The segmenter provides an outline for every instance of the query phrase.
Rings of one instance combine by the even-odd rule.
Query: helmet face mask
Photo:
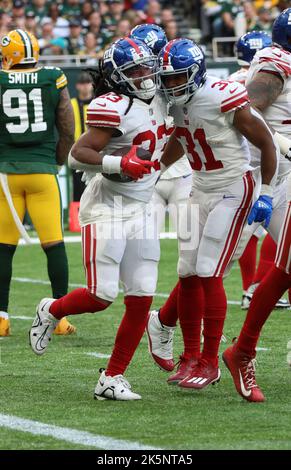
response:
[[[168,102],[172,105],[182,105],[188,102],[194,95],[199,88],[203,86],[206,78],[206,72],[204,54],[198,45],[187,39],[178,39],[169,42],[161,51],[159,55],[159,66],[160,70],[159,83],[159,89],[165,96]]]
[[[193,65],[194,66],[170,73],[165,74],[160,76],[159,82],[159,86],[160,90],[164,93],[166,98],[168,102],[175,105],[179,105],[184,104],[194,95],[198,88],[194,80],[199,68],[197,64]],[[177,78],[177,82],[183,82],[174,86],[167,86],[167,78],[171,77]]]
[[[104,67],[107,78],[107,84],[113,88],[118,89],[120,92],[130,96],[134,96],[143,100],[151,99],[155,95],[157,88],[156,84],[158,71],[157,64],[157,59],[149,48],[145,44],[138,40],[134,40],[122,39],[113,44],[104,54]],[[124,57],[116,57],[118,52],[122,52]],[[132,42],[135,47],[132,47]]]

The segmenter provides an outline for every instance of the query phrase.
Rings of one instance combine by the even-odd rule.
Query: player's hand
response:
[[[248,217],[248,224],[250,225],[254,222],[261,222],[265,221],[264,226],[264,227],[268,227],[269,224],[271,219],[273,207],[272,206],[272,197],[265,195],[261,195],[254,204]]]
[[[137,149],[138,147],[134,145],[131,148],[129,152],[121,158],[120,166],[123,174],[128,176],[135,180],[141,179],[146,174],[151,173],[151,169],[154,168],[154,162],[145,160],[141,160],[137,155]]]

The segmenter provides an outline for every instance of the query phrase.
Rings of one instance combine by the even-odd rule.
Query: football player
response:
[[[273,47],[265,49],[256,55],[250,69],[247,84],[252,103],[257,107],[272,126],[279,144],[282,156],[280,163],[278,182],[276,186],[276,204],[273,216],[273,224],[281,233],[277,251],[276,264],[255,292],[248,314],[237,343],[223,354],[223,358],[233,377],[237,391],[245,400],[259,402],[264,401],[264,395],[256,383],[255,375],[254,360],[256,354],[255,349],[262,328],[279,297],[290,285],[290,175],[288,179],[288,188],[286,182],[286,176],[290,171],[291,142],[290,121],[290,102],[289,98],[291,86],[291,8],[283,11],[274,22],[272,31]],[[286,200],[286,186],[288,196]],[[277,242],[277,237],[273,237]]]
[[[256,271],[256,259],[258,239],[267,233],[261,225],[249,239],[249,230],[253,231],[252,227],[245,227],[239,244],[245,244],[244,240],[246,236],[249,241],[242,255],[238,260],[241,271],[243,284],[242,309],[248,309],[253,294],[256,288],[272,266],[274,262],[276,251],[276,244],[268,233],[261,246],[259,263]],[[229,79],[238,81],[244,85],[246,81],[251,62],[256,52],[272,45],[272,39],[270,35],[263,31],[251,31],[242,36],[236,43],[236,53],[238,63],[242,68],[230,76]],[[288,308],[290,304],[284,298],[277,301],[276,308]],[[257,155],[257,150],[250,146],[251,154]],[[258,162],[254,161],[252,166],[257,166]]]
[[[161,175],[155,187],[152,200],[152,203],[157,215],[157,223],[159,232],[164,228],[166,210],[168,207],[170,219],[173,225],[174,230],[177,230],[178,220],[178,215],[181,209],[185,206],[191,192],[192,180],[191,178],[192,170],[187,157],[185,155],[173,165],[165,172]],[[151,49],[154,55],[158,55],[161,49],[165,46],[168,41],[165,32],[160,26],[152,24],[137,25],[131,32],[129,36],[135,39],[139,39],[146,43]],[[169,136],[173,129],[172,119],[169,115],[167,122],[167,129]]]
[[[37,315],[30,332],[31,346],[36,354],[44,354],[55,326],[64,315],[103,311],[114,301],[118,294],[120,279],[123,283],[124,293],[125,313],[118,330],[113,351],[106,369],[102,371],[95,389],[95,399],[130,400],[141,399],[140,395],[133,392],[124,375],[144,332],[149,310],[156,285],[159,256],[159,238],[151,229],[152,222],[149,203],[159,173],[153,171],[157,164],[153,161],[140,159],[137,155],[137,146],[148,150],[153,160],[159,159],[167,138],[165,123],[166,104],[158,94],[155,81],[157,72],[157,59],[149,48],[141,40],[126,38],[113,43],[105,53],[100,66],[101,80],[94,99],[88,107],[87,116],[88,129],[73,146],[70,159],[72,168],[98,173],[91,180],[82,196],[79,213],[82,230],[83,257],[88,288],[74,290],[59,300],[43,299],[37,309]]]
[[[273,183],[276,175],[277,161],[276,150],[271,132],[261,117],[250,109],[247,91],[241,84],[206,76],[204,54],[194,42],[184,39],[169,41],[160,53],[161,89],[172,106],[171,111],[174,117],[175,131],[171,136],[161,159],[162,170],[186,153],[194,171],[192,196],[189,202],[189,214],[194,203],[198,206],[197,220],[187,219],[192,223],[188,246],[180,240],[178,271],[180,280],[178,291],[178,309],[185,347],[177,373],[169,377],[169,382],[188,388],[201,389],[221,379],[217,356],[227,307],[223,283],[223,275],[236,249],[242,231],[247,219],[269,223],[272,212]],[[247,140],[260,149],[262,180],[258,200],[253,204],[255,182],[249,164],[250,155]],[[204,324],[204,347],[200,356],[200,330],[202,317]],[[190,241],[197,244],[191,246]]]
[[[39,237],[41,245],[47,258],[48,273],[51,284],[53,298],[59,298],[66,294],[68,285],[68,263],[63,237],[60,193],[57,178],[57,165],[63,165],[73,142],[74,132],[74,119],[67,86],[67,79],[61,69],[50,67],[38,67],[39,46],[35,36],[20,29],[8,33],[1,41],[2,65],[0,72],[0,88],[1,92],[0,109],[0,170],[1,174],[0,199],[0,336],[8,336],[10,329],[8,310],[9,291],[12,273],[12,261],[20,236],[12,212],[14,207],[21,222],[27,209]],[[56,334],[70,334],[76,330],[65,318],[58,326]],[[55,124],[59,133],[57,142],[54,134]]]

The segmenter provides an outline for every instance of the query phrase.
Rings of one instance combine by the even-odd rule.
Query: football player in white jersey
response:
[[[243,253],[238,260],[240,267],[242,276],[243,292],[241,305],[242,309],[248,309],[253,294],[259,283],[270,268],[275,259],[276,245],[269,233],[265,238],[261,247],[258,268],[256,271],[257,244],[259,239],[267,233],[263,227],[260,225],[251,237],[249,232],[253,233],[253,228],[248,226],[243,231],[242,236],[240,241],[240,245],[245,246],[245,239],[249,240]],[[257,52],[267,47],[272,46],[272,39],[270,35],[263,31],[251,31],[239,38],[235,46],[237,61],[241,68],[236,72],[230,75],[229,79],[245,84],[250,66],[254,56]],[[253,167],[259,165],[257,160],[258,154],[257,149],[250,145],[250,153],[255,155],[254,161],[250,160]],[[290,304],[283,298],[278,301],[276,305],[277,308],[288,308]]]
[[[158,310],[151,312],[147,328],[147,333],[149,338],[150,350],[153,358],[160,368],[166,371],[171,371],[174,369],[173,350],[173,336],[178,318],[177,298],[178,284],[164,305]],[[236,50],[238,62],[242,67],[239,71],[231,75],[229,79],[233,81],[237,81],[244,85],[249,67],[251,61],[258,50],[271,45],[272,41],[270,36],[264,32],[259,32],[255,31],[246,34],[237,41]],[[251,283],[256,269],[256,247],[258,239],[264,232],[263,227],[259,227],[249,243],[239,260],[242,274],[245,292]],[[160,176],[161,181],[182,159]],[[243,296],[243,306],[247,300],[245,295],[246,291]],[[248,230],[247,232],[247,239],[249,239]],[[244,236],[245,228],[241,236]],[[157,192],[155,190],[154,197]]]
[[[123,375],[140,341],[145,329],[148,313],[156,286],[159,251],[159,240],[151,226],[152,222],[148,203],[151,198],[159,172],[153,171],[166,143],[166,130],[165,126],[166,104],[156,92],[157,59],[142,41],[126,38],[117,41],[105,52],[101,68],[103,79],[103,87],[88,107],[87,116],[88,129],[73,146],[70,158],[71,166],[76,169],[98,173],[88,185],[81,199],[79,216],[82,229],[83,258],[88,288],[74,290],[56,303],[51,299],[43,299],[38,306],[36,318],[29,333],[32,350],[39,355],[45,352],[54,327],[64,315],[105,310],[118,296],[119,280],[123,283],[124,293],[125,313],[118,330],[113,351],[106,370],[102,371],[95,389],[95,399],[132,400],[141,399],[140,395],[134,393]],[[152,157],[152,162],[137,158],[136,145],[148,151]],[[130,150],[126,154],[118,152],[128,146]]]
[[[156,184],[152,199],[152,203],[157,215],[157,223],[160,231],[164,228],[166,210],[168,206],[170,220],[175,231],[177,228],[177,219],[179,208],[185,206],[191,191],[192,182],[191,178],[192,170],[187,157],[185,155],[160,176]],[[158,55],[161,49],[165,46],[168,41],[165,32],[160,26],[151,24],[142,24],[137,26],[131,31],[130,36],[134,39],[139,39],[146,43],[151,49],[154,54]],[[173,129],[173,124],[171,116],[167,120],[167,129],[169,136]]]
[[[223,356],[224,360],[232,375],[238,393],[248,401],[259,402],[264,401],[265,397],[256,382],[255,375],[254,360],[256,353],[255,348],[261,331],[277,300],[290,285],[291,234],[290,224],[290,180],[291,136],[290,124],[291,104],[290,100],[291,82],[291,8],[283,11],[274,22],[272,31],[273,47],[264,50],[256,54],[248,79],[248,90],[253,103],[257,107],[272,126],[281,149],[282,158],[278,184],[276,188],[278,213],[276,218],[277,230],[281,230],[277,251],[276,265],[264,279],[254,294],[249,311],[237,342],[233,347],[227,349]],[[286,211],[283,218],[281,213],[286,205]],[[289,171],[289,176],[287,180],[285,178]],[[284,192],[287,188],[287,198]],[[274,210],[272,218],[276,215]]]
[[[168,379],[170,383],[178,383],[183,387],[201,389],[219,380],[218,351],[227,307],[222,275],[232,258],[248,216],[254,220],[268,223],[272,212],[272,186],[276,171],[277,161],[275,147],[271,133],[262,118],[250,110],[247,90],[237,82],[222,81],[206,75],[204,56],[199,47],[191,41],[184,39],[169,41],[159,54],[161,89],[172,106],[175,128],[164,151],[161,161],[162,170],[186,153],[194,171],[192,195],[188,205],[190,213],[193,206],[197,205],[196,220],[188,219],[192,223],[189,244],[180,239],[178,271],[180,280],[178,291],[178,309],[185,347],[178,373]],[[254,188],[255,184],[249,164],[250,156],[246,138],[261,150],[262,183],[258,200],[253,204]],[[200,328],[202,317],[204,322],[204,347],[200,356]]]

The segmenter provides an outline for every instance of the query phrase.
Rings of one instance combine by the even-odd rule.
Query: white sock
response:
[[[0,317],[5,319],[8,320],[9,318],[8,313],[3,311],[0,311]]]

